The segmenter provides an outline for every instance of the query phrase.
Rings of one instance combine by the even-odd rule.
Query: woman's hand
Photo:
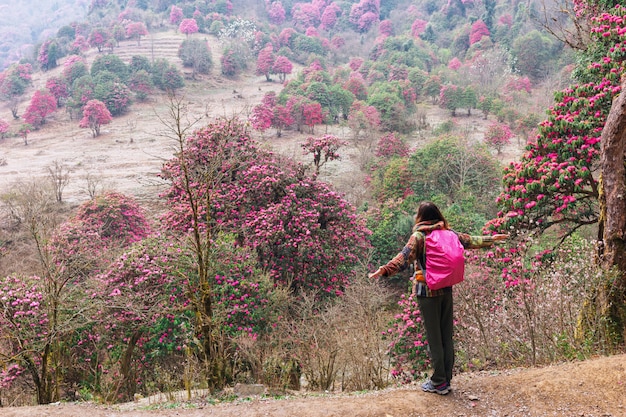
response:
[[[492,236],[492,239],[495,241],[500,241],[505,240],[510,236],[507,234],[496,234]]]
[[[380,269],[379,267],[376,271],[368,275],[369,278],[372,279],[376,279],[381,277],[382,275],[381,267]]]

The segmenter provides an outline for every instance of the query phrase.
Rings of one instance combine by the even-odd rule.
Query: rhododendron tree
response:
[[[512,163],[504,172],[504,190],[498,199],[500,209],[499,218],[491,223],[492,227],[517,233],[532,231],[541,232],[556,224],[565,237],[584,225],[597,223],[599,219],[598,203],[599,191],[598,181],[595,175],[600,148],[600,135],[613,99],[621,91],[619,81],[623,68],[624,53],[621,44],[626,38],[623,22],[624,8],[617,7],[610,13],[598,17],[592,35],[596,57],[582,73],[583,82],[555,94],[555,103],[551,108],[548,118],[540,124],[537,142],[528,144],[526,152],[518,163]]]
[[[4,139],[6,135],[9,130],[10,126],[6,121],[0,119],[0,139]]]
[[[282,55],[276,56],[276,58],[271,69],[271,72],[279,75],[279,79],[282,83],[286,80],[286,76],[292,73],[293,65],[291,61],[286,57]]]
[[[276,96],[274,91],[265,94],[260,104],[254,107],[250,118],[252,126],[255,129],[263,132],[271,127],[274,115],[274,109],[276,105]]]
[[[315,167],[315,176],[319,176],[320,167],[327,163],[329,161],[340,159],[340,156],[338,152],[339,148],[347,144],[347,142],[343,141],[336,136],[328,134],[318,138],[309,137],[301,146],[305,155],[309,154],[313,154],[313,164]]]
[[[276,281],[289,284],[293,290],[317,289],[329,294],[340,293],[347,283],[348,273],[367,245],[363,237],[368,233],[356,216],[354,209],[324,183],[304,177],[299,166],[283,159],[279,164],[276,157],[258,149],[239,121],[216,121],[197,132],[189,140],[185,155],[188,171],[218,159],[223,162],[218,166],[211,162],[220,181],[208,184],[200,178],[187,178],[190,182],[197,185],[191,191],[204,201],[211,201],[211,206],[198,207],[196,217],[188,208],[189,195],[181,192],[184,183],[179,160],[173,160],[164,167],[164,176],[173,183],[167,195],[172,207],[166,221],[172,227],[188,230],[190,221],[194,218],[203,225],[202,229],[214,224],[237,233],[241,244],[255,248],[260,263]]]
[[[375,22],[377,22],[379,18],[380,8],[380,0],[360,0],[359,2],[352,5],[350,10],[349,21],[360,31],[365,32],[369,30]]]
[[[341,8],[337,4],[336,2],[332,2],[327,6],[324,9],[321,16],[321,20],[320,29],[324,30],[328,30],[333,29],[338,20],[339,16],[342,12]]]
[[[302,110],[303,123],[310,128],[310,133],[314,133],[314,129],[315,125],[320,124],[324,121],[324,116],[321,104],[317,102],[306,102],[302,104],[301,112]]]
[[[459,69],[462,65],[461,61],[456,57],[454,57],[448,64],[448,68],[455,71]]]
[[[259,53],[257,60],[256,67],[256,74],[265,76],[267,81],[271,81],[270,74],[273,70],[273,66],[275,62],[275,57],[273,51],[273,47],[271,44],[267,44]]]
[[[488,29],[486,24],[482,20],[478,20],[473,23],[470,32],[470,36],[469,40],[471,45],[472,45],[480,41],[484,37],[489,37],[490,35],[489,29]]]
[[[379,140],[375,152],[375,156],[383,158],[402,157],[406,157],[410,155],[410,150],[408,146],[396,133],[392,132],[385,135],[381,136]]]
[[[46,117],[53,113],[57,108],[56,100],[54,96],[47,91],[43,90],[37,90],[34,94],[29,105],[26,110],[24,115],[24,119],[27,123],[37,127],[46,123]]]
[[[183,10],[179,7],[175,5],[172,5],[170,12],[169,19],[169,23],[178,27],[182,20],[184,15],[183,14]]]
[[[271,23],[278,25],[282,24],[285,21],[286,15],[285,9],[280,1],[274,1],[268,6],[266,6],[269,19]]]
[[[412,36],[416,38],[420,36],[425,30],[428,23],[427,21],[420,19],[415,19],[411,27],[411,32]]]
[[[487,128],[487,130],[484,135],[484,140],[487,145],[495,149],[500,156],[503,148],[510,143],[513,135],[508,125],[500,123],[491,123]]]
[[[192,18],[186,18],[181,21],[179,27],[179,31],[189,37],[190,34],[197,33],[199,29],[196,20]]]
[[[140,46],[141,37],[148,35],[148,30],[143,22],[131,22],[126,25],[125,29],[126,37],[137,40],[137,45]]]
[[[46,82],[46,88],[54,97],[56,99],[57,107],[61,107],[69,96],[69,89],[67,83],[64,78],[58,77],[49,77]]]
[[[85,128],[90,128],[92,132],[94,138],[100,135],[100,129],[103,124],[109,124],[112,120],[112,116],[105,104],[98,100],[90,100],[85,105],[83,109],[83,116],[79,123],[79,126]]]
[[[108,30],[101,28],[95,28],[90,33],[88,41],[90,46],[97,48],[98,52],[102,52],[103,49],[106,45],[107,41],[111,38],[111,34]]]
[[[319,24],[321,16],[321,11],[317,5],[313,3],[295,3],[292,9],[291,14],[295,24],[302,28],[315,27]]]
[[[32,84],[32,68],[30,64],[14,64],[1,73],[0,74],[0,99],[8,103],[14,118],[18,119],[18,109],[19,99],[24,93],[27,87]]]

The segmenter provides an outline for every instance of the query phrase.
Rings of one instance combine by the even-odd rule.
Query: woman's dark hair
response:
[[[419,205],[415,219],[415,223],[428,222],[436,223],[437,222],[444,222],[444,228],[448,229],[449,227],[448,223],[439,209],[434,203],[430,202],[423,202]]]

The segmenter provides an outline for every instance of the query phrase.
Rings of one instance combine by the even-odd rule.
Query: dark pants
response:
[[[434,371],[431,380],[434,386],[451,381],[454,362],[453,329],[453,302],[452,291],[445,294],[433,297],[418,297],[419,304],[428,342],[431,360]]]

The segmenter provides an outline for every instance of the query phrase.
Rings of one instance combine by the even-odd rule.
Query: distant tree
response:
[[[46,82],[46,89],[56,98],[57,107],[62,107],[65,101],[69,96],[69,91],[67,83],[64,78],[58,77],[49,77]]]
[[[102,72],[96,77],[94,77],[94,98],[103,102],[113,116],[118,116],[126,112],[132,101],[131,98],[131,92],[127,85],[115,79],[111,79],[105,76],[109,73]]]
[[[111,114],[104,103],[98,100],[89,100],[83,108],[83,116],[78,125],[83,128],[90,128],[92,132],[94,138],[100,135],[100,129],[103,124],[107,124],[111,122],[112,118]]]
[[[338,6],[336,2],[332,2],[326,7],[322,13],[321,18],[321,22],[320,29],[325,30],[329,30],[335,27],[338,20],[339,16],[342,12],[341,8]]]
[[[393,24],[390,19],[389,21],[388,19],[380,22],[379,27],[379,31],[380,35],[385,36],[393,36],[394,34]]]
[[[546,75],[554,57],[554,43],[549,36],[541,34],[538,30],[534,30],[515,39],[512,46],[512,52],[516,59],[515,68],[523,75],[527,75],[535,81],[543,79]]]
[[[380,0],[360,0],[359,2],[352,5],[350,11],[349,20],[359,31],[364,32],[368,31],[374,23],[378,21],[380,12]]]
[[[485,133],[484,138],[485,143],[492,148],[496,149],[498,155],[500,155],[503,148],[510,143],[512,137],[512,133],[508,125],[499,123],[491,123],[488,127]]]
[[[19,135],[21,136],[23,140],[25,145],[29,145],[27,141],[29,133],[33,130],[33,126],[27,123],[21,124],[18,130]]]
[[[4,139],[9,130],[10,126],[6,121],[0,119],[0,139]]]
[[[285,21],[286,15],[285,9],[280,1],[273,1],[269,6],[267,11],[270,22],[276,25],[280,25]]]
[[[179,26],[179,31],[187,36],[187,38],[188,38],[190,34],[197,33],[199,29],[196,20],[192,18],[187,18],[182,20]]]
[[[131,22],[126,25],[126,36],[131,39],[137,39],[137,45],[140,46],[141,37],[148,35],[148,30],[143,22]]]
[[[19,99],[24,93],[27,87],[32,84],[32,68],[30,64],[14,64],[7,68],[4,72],[0,73],[0,99],[9,103],[9,106],[14,119],[18,119],[18,109]]]
[[[109,31],[105,29],[101,28],[96,28],[89,34],[89,44],[93,47],[97,48],[98,52],[102,52],[103,48],[104,48],[107,42],[111,37],[111,35]]]
[[[469,39],[470,45],[472,45],[480,41],[484,37],[489,37],[490,33],[488,28],[486,24],[481,20],[476,20],[478,21],[474,22],[471,28],[470,33]]]
[[[116,45],[114,46],[119,46],[119,44],[122,40],[126,39],[127,35],[126,34],[127,32],[125,28],[119,24],[117,24],[113,26],[112,30],[112,34],[114,41],[115,39]]]
[[[184,80],[179,70],[173,65],[163,58],[160,58],[155,60],[151,70],[153,84],[158,88],[164,91],[174,91],[183,87],[184,87]]]
[[[100,72],[108,72],[116,76],[120,81],[125,82],[128,78],[130,72],[127,64],[122,61],[117,55],[111,54],[100,55],[95,58],[91,66],[91,75],[95,78]]]
[[[45,71],[55,68],[57,65],[57,61],[61,56],[58,44],[55,40],[46,40],[41,46],[38,53],[37,60],[42,70]]]
[[[272,120],[272,125],[276,130],[278,138],[282,136],[282,130],[294,124],[295,121],[287,107],[279,104],[274,107],[274,112]]]
[[[146,56],[140,55],[133,55],[128,66],[132,74],[133,73],[142,70],[150,72],[152,68],[152,65],[150,61]]]
[[[183,18],[183,10],[175,5],[172,5],[169,17],[169,23],[178,27],[178,26],[181,22]]]
[[[90,45],[87,39],[82,35],[77,35],[75,39],[71,44],[69,48],[69,51],[74,54],[78,54],[83,53],[89,49]]]
[[[56,100],[54,96],[47,91],[43,90],[37,90],[34,94],[29,105],[26,110],[24,116],[24,120],[29,124],[36,127],[43,125],[46,121],[46,117],[57,110]]]
[[[84,58],[80,56],[76,55],[72,55],[67,58],[63,64],[63,69],[61,74],[64,79],[69,87],[71,88],[75,80],[83,76],[88,74],[87,64]]]
[[[183,62],[183,66],[192,68],[193,72],[192,76],[195,78],[196,74],[209,74],[213,66],[212,56],[207,42],[199,39],[185,39],[179,48],[178,55]]]
[[[427,27],[428,22],[424,20],[420,19],[415,19],[411,27],[411,33],[413,37],[417,38],[424,33]]]
[[[273,48],[272,44],[268,43],[259,53],[257,60],[256,69],[256,75],[265,75],[267,81],[271,81],[270,74],[272,72],[273,66],[275,62],[275,57],[273,52]]]
[[[404,157],[408,157],[410,153],[410,149],[404,141],[393,132],[387,134],[380,137],[377,144],[375,152],[376,156],[381,158]]]
[[[286,79],[286,75],[291,74],[293,69],[293,65],[289,59],[282,55],[276,56],[276,58],[272,67],[272,73],[278,74],[280,82],[284,82]]]
[[[272,122],[274,117],[274,109],[277,104],[276,96],[275,92],[272,91],[265,94],[260,104],[254,107],[250,119],[253,128],[262,132],[263,132],[272,126]]]
[[[314,129],[315,125],[323,123],[324,117],[321,104],[317,102],[309,102],[304,104],[302,108],[302,112],[304,119],[304,124],[310,128],[310,132],[314,134]]]
[[[473,86],[469,85],[463,89],[461,95],[462,95],[461,100],[461,106],[467,110],[467,115],[470,116],[471,114],[471,110],[477,107],[478,103],[478,98],[475,90]]]
[[[456,57],[453,57],[448,64],[448,68],[455,71],[459,69],[462,65],[461,61]]]
[[[315,176],[319,176],[320,167],[330,160],[330,161],[340,159],[340,155],[338,153],[339,148],[347,144],[336,136],[327,134],[319,138],[308,137],[305,142],[301,144],[305,155],[309,154],[313,154],[313,164],[315,167]]]
[[[139,101],[143,101],[147,99],[152,90],[153,86],[152,77],[147,71],[142,69],[132,73],[129,80],[128,85],[129,89],[136,94],[136,96]]]
[[[451,84],[446,84],[441,86],[439,97],[439,107],[447,109],[451,111],[451,114],[454,118],[456,115],[456,110],[462,106],[462,89],[455,85]]]

